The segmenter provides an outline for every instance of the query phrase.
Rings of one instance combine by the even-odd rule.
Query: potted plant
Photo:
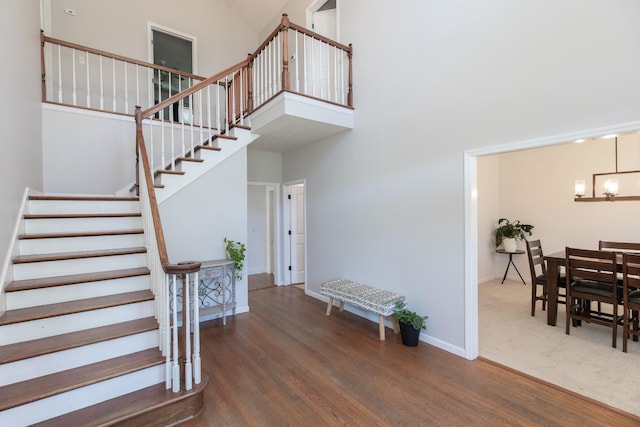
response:
[[[419,338],[421,330],[426,330],[426,325],[425,320],[429,317],[417,315],[419,314],[406,308],[406,303],[403,299],[402,301],[397,301],[395,305],[394,310],[399,325],[403,344],[407,346],[414,347],[418,345]]]
[[[237,279],[240,280],[242,279],[243,262],[245,258],[245,253],[246,249],[245,244],[231,240],[230,240],[225,237],[224,241],[226,244],[226,251],[229,258],[234,261],[235,270]]]
[[[527,234],[530,236],[532,234],[531,230],[535,227],[529,224],[524,224],[517,220],[513,222],[505,218],[501,218],[498,222],[498,226],[495,235],[495,240],[496,248],[502,245],[506,252],[515,252],[517,248],[517,241],[525,239]]]

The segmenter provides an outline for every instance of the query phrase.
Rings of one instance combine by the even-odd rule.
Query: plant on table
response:
[[[498,226],[495,233],[495,243],[497,248],[503,243],[504,239],[509,239],[522,240],[526,238],[526,235],[532,236],[531,230],[535,227],[533,225],[521,223],[519,220],[512,222],[506,218],[501,218],[498,222]]]
[[[235,270],[237,279],[240,280],[242,279],[243,262],[245,258],[245,254],[246,250],[245,244],[228,239],[225,236],[224,241],[226,244],[226,251],[230,259],[234,261]]]

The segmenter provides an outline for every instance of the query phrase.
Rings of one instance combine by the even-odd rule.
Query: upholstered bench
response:
[[[406,298],[399,294],[350,281],[341,279],[322,282],[320,291],[322,295],[329,297],[326,315],[330,315],[334,300],[339,302],[340,311],[343,311],[345,302],[361,309],[373,312],[378,314],[379,322],[379,332],[380,340],[385,340],[385,334],[384,317],[392,315],[392,320],[394,331],[397,335],[399,332],[398,322],[393,309],[398,301],[402,301]]]

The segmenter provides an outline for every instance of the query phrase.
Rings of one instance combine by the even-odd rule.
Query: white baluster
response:
[[[129,112],[128,94],[129,90],[128,83],[128,77],[127,62],[125,61],[123,62],[124,72],[124,91],[125,99],[124,108],[125,106],[124,112],[127,113]]]
[[[58,81],[59,79],[58,86],[58,102],[62,103],[63,101],[62,80],[62,67],[61,62],[62,64],[61,51],[61,47],[62,46],[58,45]]]
[[[74,49],[76,48],[72,49],[72,105],[77,105],[77,101],[76,82],[76,57],[75,52],[77,51]]]
[[[100,86],[100,109],[104,111],[104,91],[103,70],[103,57],[101,54],[99,57],[99,66]]]
[[[312,96],[315,96],[316,89],[315,84],[315,78],[316,74],[315,65],[315,47],[316,41],[313,37],[310,41],[311,45],[311,92]]]
[[[115,58],[112,58],[112,75],[113,93],[112,108],[115,113],[117,108],[116,95],[116,73]]]
[[[220,118],[221,111],[220,102],[220,85],[218,80],[216,83],[216,110],[215,114],[216,120],[216,127],[218,130],[220,133],[219,129],[221,129]]]
[[[240,80],[240,124],[244,126],[244,92],[243,88],[244,84],[244,73],[243,75],[244,68],[240,68],[239,72]]]
[[[206,89],[207,91],[207,125],[209,132],[209,136],[207,137],[211,138],[212,137],[212,133],[211,128],[212,130],[211,117],[212,112],[211,107],[211,101],[210,86],[212,85],[208,85]],[[219,84],[219,81],[215,83]],[[212,139],[209,141],[213,142]]]
[[[141,105],[140,102],[140,95],[139,76],[139,65],[137,64],[135,64],[136,78],[136,105]]]
[[[295,83],[296,81],[295,87],[296,92],[300,92],[299,77],[299,66],[298,68],[299,52],[298,41],[299,35],[297,30],[295,30],[295,46],[293,58],[294,58],[295,66]]]
[[[90,108],[91,106],[90,93],[91,95],[90,80],[90,73],[89,56],[89,52],[85,52],[86,74],[86,84],[87,90],[86,99],[87,107]]]
[[[309,94],[308,83],[308,78],[309,80],[307,66],[308,61],[307,54],[307,42],[309,38],[305,36],[303,36],[303,89],[303,93],[305,94]]]

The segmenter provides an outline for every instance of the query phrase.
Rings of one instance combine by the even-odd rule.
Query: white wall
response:
[[[255,274],[268,272],[269,268],[267,264],[267,195],[265,185],[249,185],[248,188],[247,200],[248,210],[247,214],[248,218],[247,243],[247,268],[248,274]]]
[[[147,23],[151,22],[197,38],[197,53],[195,73],[207,77],[245,59],[246,54],[256,49],[258,45],[257,31],[251,29],[236,9],[233,3],[223,0],[183,0],[179,2],[166,0],[137,0],[133,2],[126,0],[93,1],[79,0],[51,0],[51,17],[52,27],[50,36],[106,51],[147,61],[149,48],[148,44]],[[67,8],[76,10],[75,17],[64,13]]]
[[[279,183],[282,181],[282,153],[264,151],[254,149],[250,146],[248,149],[248,182]]]
[[[224,238],[247,243],[247,168],[246,149],[242,149],[224,161],[190,185],[161,204],[160,209],[169,258],[172,263],[193,260],[200,261],[226,259]],[[237,282],[237,301],[240,312],[248,310],[248,299],[246,262],[242,280]]]
[[[307,178],[308,289],[318,292],[321,281],[340,276],[405,293],[409,307],[428,316],[429,339],[462,354],[465,343],[463,155],[465,151],[638,120],[640,88],[635,72],[640,66],[640,29],[632,18],[640,15],[640,3],[633,1],[562,0],[554,2],[493,0],[481,2],[467,0],[441,1],[411,0],[396,8],[381,0],[354,0],[340,3],[342,41],[353,43],[355,129],[316,144],[283,154],[283,181]],[[519,177],[527,172],[522,166],[513,172]]]
[[[0,49],[4,59],[0,90],[2,97],[0,104],[0,115],[2,122],[0,129],[0,143],[2,147],[2,165],[0,172],[0,253],[4,257],[7,252],[16,222],[22,197],[27,186],[38,191],[42,189],[42,147],[41,143],[40,80],[39,31],[40,19],[39,3],[34,1],[7,0],[2,2],[2,11],[0,15],[0,26],[3,35],[0,39]],[[0,298],[0,312],[5,308]]]
[[[52,193],[111,194],[135,182],[135,123],[132,117],[101,113],[44,104],[42,108],[43,134],[43,191]]]

